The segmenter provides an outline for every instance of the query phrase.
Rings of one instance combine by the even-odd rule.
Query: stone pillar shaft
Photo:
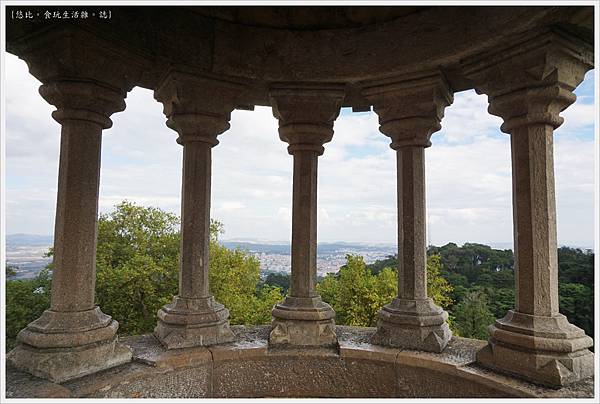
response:
[[[18,334],[19,344],[8,356],[15,366],[39,377],[61,382],[121,364],[131,359],[131,350],[117,343],[118,323],[95,306],[96,246],[101,144],[102,130],[111,126],[110,114],[125,109],[125,91],[86,81],[67,80],[50,82],[41,86],[40,92],[45,99],[58,108],[51,116],[62,125],[54,247],[54,264],[52,280],[51,307]]]
[[[567,385],[593,374],[593,354],[587,349],[594,343],[582,330],[572,324],[559,312],[556,212],[553,158],[553,130],[564,122],[559,114],[577,99],[573,92],[591,65],[592,58],[587,45],[562,32],[550,30],[503,49],[499,49],[464,62],[464,72],[475,84],[476,91],[488,95],[489,112],[504,119],[501,130],[511,136],[516,299],[515,308],[491,325],[489,344],[477,353],[477,360],[482,366],[516,375],[529,381],[556,387]]]
[[[212,145],[208,143],[199,141],[184,142],[183,161],[182,195],[181,218],[181,265],[179,283],[179,295],[184,298],[206,298],[210,295],[208,278],[209,270],[210,209],[211,183],[211,153]]]
[[[171,70],[155,92],[155,98],[163,104],[168,126],[179,134],[177,142],[183,146],[182,190],[181,197],[181,252],[178,296],[158,311],[158,321],[154,334],[167,349],[213,345],[232,341],[234,336],[229,326],[229,311],[211,295],[209,285],[210,206],[211,190],[211,149],[218,144],[217,136],[229,129],[229,119],[241,87],[234,83],[208,78],[197,72]]]
[[[293,157],[292,243],[291,248],[291,287],[286,299],[273,307],[273,325],[269,338],[269,345],[290,346],[332,346],[338,344],[334,329],[334,311],[328,304],[322,301],[316,290],[317,222],[317,178],[318,158],[324,151],[323,144],[330,141],[333,135],[333,123],[339,113],[344,96],[343,89],[338,87],[332,88],[293,86],[289,87],[285,86],[271,89],[270,95],[274,115],[279,121],[279,134],[281,139],[289,144],[288,151]]]
[[[377,329],[370,341],[375,344],[437,352],[442,352],[452,335],[446,322],[448,314],[428,297],[427,290],[426,215],[425,148],[431,147],[430,136],[439,130],[445,107],[452,103],[453,95],[440,71],[428,71],[416,75],[402,76],[375,83],[367,83],[364,87],[364,95],[372,104],[379,117],[380,131],[392,139],[391,148],[396,150],[397,168],[398,248],[398,296],[379,311]]]
[[[298,150],[293,153],[294,165],[293,180],[292,227],[291,258],[291,275],[290,296],[302,298],[311,298],[316,296],[316,284],[317,226],[317,172],[318,156],[317,152],[310,150]]]
[[[426,234],[425,174],[424,147],[402,147],[397,150],[397,182],[398,226],[398,297],[402,299],[427,299],[427,286],[426,267],[427,263],[426,250]]]
[[[102,128],[97,122],[70,119],[63,121],[61,132],[60,158],[58,180],[57,206],[55,224],[51,306],[52,311],[82,311],[94,309],[96,270],[96,241]]]
[[[559,314],[558,293],[558,277],[556,216],[553,159],[553,129],[550,125],[536,124],[514,128],[511,134],[511,140],[513,175],[513,209],[515,250],[516,310],[522,313],[543,316],[553,316]]]

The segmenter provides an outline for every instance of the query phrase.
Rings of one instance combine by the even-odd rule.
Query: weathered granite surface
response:
[[[486,345],[484,341],[453,337],[442,354],[377,346],[368,343],[376,328],[336,326],[339,348],[268,348],[269,326],[231,326],[236,338],[232,343],[213,346],[166,350],[154,336],[150,335],[121,338],[122,343],[133,351],[132,362],[61,384],[48,382],[20,371],[7,364],[6,396],[10,398],[58,397],[151,398],[216,397],[555,397],[593,397],[593,377],[557,390],[539,386],[485,369],[474,364],[476,351]]]
[[[555,185],[553,161],[553,131],[563,123],[560,113],[577,99],[574,92],[594,62],[594,8],[590,6],[481,7],[332,7],[307,9],[303,7],[113,7],[109,20],[7,19],[7,50],[27,62],[30,73],[41,82],[40,95],[57,108],[51,116],[62,125],[51,308],[19,333],[19,346],[8,355],[15,367],[60,384],[76,396],[270,396],[318,395],[329,396],[449,396],[540,395],[527,388],[467,369],[469,361],[455,363],[446,356],[424,356],[422,351],[440,352],[453,345],[446,313],[426,296],[425,150],[455,92],[472,89],[488,97],[488,112],[504,119],[500,129],[511,136],[516,288],[514,309],[492,326],[487,347],[470,348],[480,366],[557,388],[588,379],[594,372],[593,340],[559,313]],[[159,312],[155,336],[173,353],[150,349],[133,363],[147,365],[130,369],[131,351],[117,342],[117,323],[95,306],[95,255],[102,130],[112,126],[111,115],[124,109],[126,93],[138,85],[152,90],[163,106],[168,126],[177,131],[183,148],[182,233],[179,295]],[[186,349],[225,343],[236,338],[228,325],[228,310],[210,296],[208,281],[211,150],[217,135],[227,130],[233,109],[251,110],[257,105],[271,106],[279,122],[279,133],[294,161],[290,295],[274,308],[270,342],[234,343],[206,349]],[[397,152],[399,264],[397,298],[380,310],[377,334],[370,341],[393,349],[361,344],[358,348],[335,336],[334,310],[320,299],[316,290],[317,190],[317,160],[333,133],[333,122],[342,107],[378,113],[381,132],[389,136]],[[326,375],[335,375],[335,384],[314,370],[327,365]],[[243,384],[265,382],[263,390]],[[193,380],[186,391],[178,380]],[[383,366],[376,372],[369,368],[371,362]],[[29,11],[42,15],[43,9],[31,7]],[[394,374],[394,383],[384,378]]]

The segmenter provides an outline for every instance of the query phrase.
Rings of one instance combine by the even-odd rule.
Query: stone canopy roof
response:
[[[81,32],[92,47],[108,47],[123,56],[141,71],[131,85],[155,89],[169,66],[185,67],[202,73],[243,82],[249,87],[239,108],[269,104],[267,89],[273,82],[309,82],[341,84],[346,87],[345,105],[363,111],[370,103],[359,94],[364,83],[431,69],[441,69],[454,92],[472,88],[472,84],[462,71],[461,61],[490,50],[495,50],[549,29],[561,29],[589,44],[593,44],[593,7],[503,7],[489,6],[467,7],[348,7],[317,7],[295,6],[263,7],[189,7],[185,6],[153,7],[111,6],[111,19],[78,21],[7,20],[7,50],[20,56],[34,43],[35,38],[51,31]]]

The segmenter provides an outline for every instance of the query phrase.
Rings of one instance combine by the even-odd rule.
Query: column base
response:
[[[434,304],[431,299],[408,300],[396,298],[380,310],[376,333],[371,338],[371,343],[380,345],[440,353],[447,345],[452,335],[447,323],[448,314],[442,309]]]
[[[130,349],[119,344],[116,334],[119,324],[97,307],[90,310],[78,312],[59,312],[47,310],[36,320],[19,333],[18,337],[19,345],[10,352],[7,356],[14,366],[35,376],[59,383],[122,364],[130,361],[132,356]]]
[[[496,320],[495,324],[490,327],[490,339],[488,344],[477,353],[477,362],[484,367],[510,374],[534,383],[559,388],[588,377],[594,375],[594,354],[587,349],[593,345],[593,340],[585,334],[583,330],[569,323],[566,317],[560,314],[550,317],[529,315],[510,310],[503,319]]]
[[[165,348],[170,349],[215,345],[232,341],[235,337],[229,326],[229,311],[221,304],[215,301],[213,296],[196,299],[189,299],[176,296],[172,302],[158,311],[158,322],[154,332],[156,336]]]
[[[334,311],[328,304],[323,302],[320,297],[302,298],[287,296],[283,303],[275,305],[273,312],[272,329],[269,336],[269,346],[284,346],[307,347],[321,346],[322,347],[337,346],[337,337],[335,333]]]

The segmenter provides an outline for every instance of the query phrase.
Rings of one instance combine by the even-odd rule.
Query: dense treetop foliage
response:
[[[346,255],[347,262],[336,274],[329,274],[316,286],[323,300],[331,305],[336,313],[336,323],[355,326],[375,326],[377,321],[377,312],[386,304],[391,302],[393,298],[397,296],[398,284],[396,269],[385,267],[375,273],[364,262],[363,257],[355,255]],[[428,276],[428,295],[439,305],[445,306],[451,303],[450,293],[452,289],[446,280],[439,276],[440,268],[440,256],[434,255],[428,258],[427,268]]]
[[[156,322],[157,311],[177,294],[180,241],[178,217],[156,208],[140,206],[124,201],[112,213],[100,215],[98,226],[96,300],[103,311],[119,321],[121,334],[133,335],[152,332]],[[450,314],[449,323],[455,335],[486,339],[488,325],[514,307],[514,257],[511,250],[498,250],[481,244],[467,243],[460,247],[452,242],[443,246],[428,248],[428,295]],[[215,220],[211,225],[209,275],[211,293],[230,310],[231,324],[268,324],[271,319],[271,309],[289,290],[289,274],[270,273],[261,281],[259,261],[245,250],[225,248],[217,239],[224,229]],[[336,273],[320,278],[317,288],[322,297],[336,312],[336,323],[357,326],[376,326],[378,311],[397,295],[397,259],[394,255],[367,266],[361,256],[348,255],[346,264]],[[560,309],[572,322],[593,337],[594,317],[594,253],[561,246],[558,250]],[[13,279],[14,268],[6,266],[6,314],[7,348],[14,346],[17,333],[49,307],[52,264],[33,279]]]
[[[449,295],[452,302],[441,304],[450,314],[454,331],[462,336],[486,339],[488,334],[481,332],[496,318],[504,317],[508,310],[513,309],[515,300],[514,255],[512,250],[498,250],[482,244],[466,243],[460,247],[452,242],[440,247],[431,246],[428,250],[429,256],[439,256],[441,263],[440,276],[452,286]],[[594,254],[590,251],[561,246],[558,250],[558,262],[560,310],[571,322],[584,330],[588,335],[593,336],[594,310]],[[374,274],[386,267],[397,267],[397,259],[394,255],[368,266]],[[466,325],[466,312],[477,315],[478,321],[485,324]],[[489,310],[492,316],[485,314]]]
[[[5,268],[5,273],[6,279],[8,279],[13,277],[17,274],[17,270],[18,268],[16,266],[6,263]]]
[[[113,213],[100,215],[98,226],[96,302],[104,311],[118,321],[120,334],[132,335],[152,332],[156,324],[157,311],[178,293],[179,242],[179,217],[156,208],[142,207],[125,201],[115,207]],[[210,259],[209,266],[210,288],[216,299],[230,309],[230,320],[232,324],[265,324],[270,322],[272,306],[283,298],[279,288],[268,285],[259,285],[260,273],[259,262],[246,251],[227,249],[218,243],[218,236],[222,231],[222,224],[211,221]],[[35,278],[27,280],[12,280],[7,282],[7,347],[13,347],[18,331],[37,318],[49,305],[52,264],[47,270],[43,271]]]

